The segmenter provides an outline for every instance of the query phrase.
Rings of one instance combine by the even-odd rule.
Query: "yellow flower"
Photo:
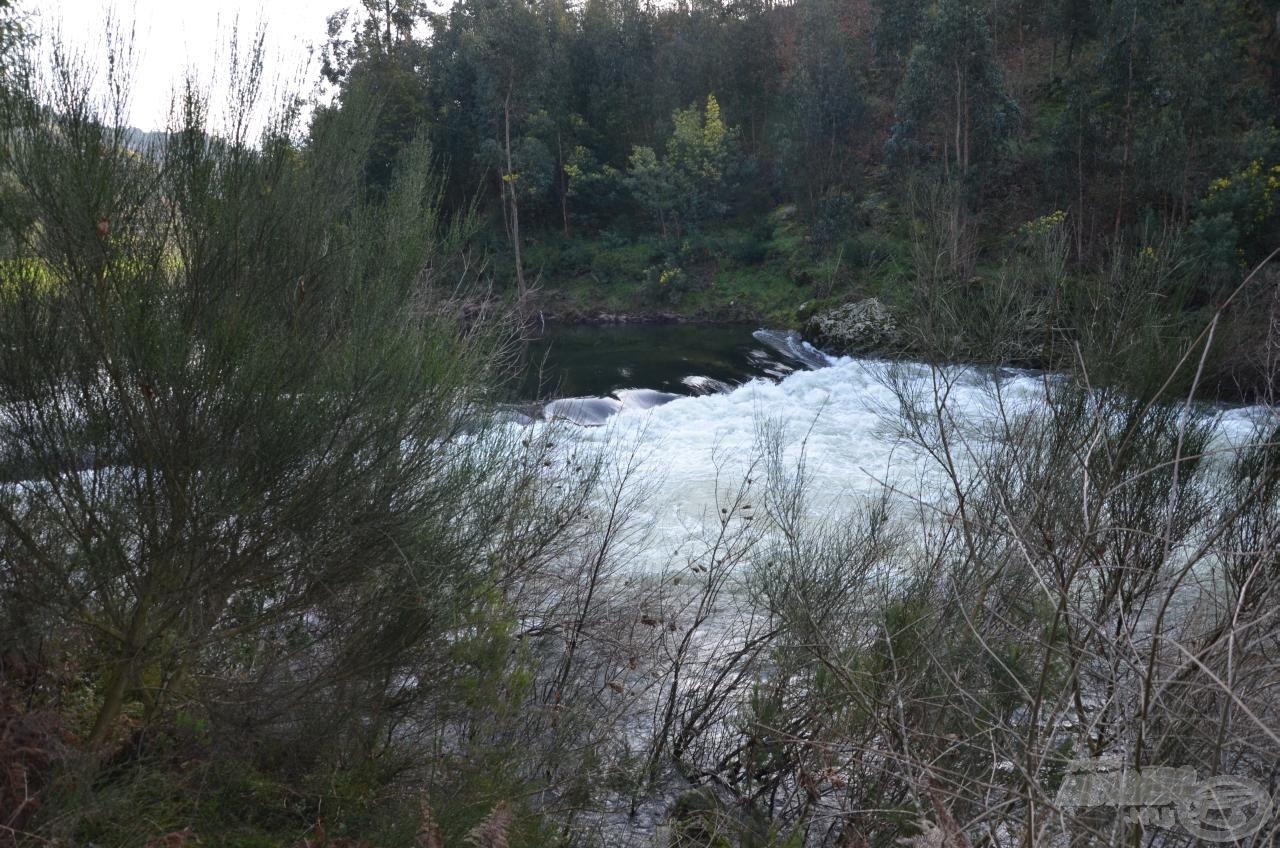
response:
[[[1043,236],[1065,223],[1066,219],[1066,213],[1060,209],[1026,223],[1020,229],[1023,234],[1031,236]]]

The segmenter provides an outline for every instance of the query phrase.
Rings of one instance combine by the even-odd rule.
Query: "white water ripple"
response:
[[[828,358],[829,367],[798,371],[777,382],[759,378],[724,393],[669,399],[659,405],[628,404],[597,427],[574,428],[569,440],[617,455],[636,449],[639,479],[655,486],[639,517],[650,535],[634,562],[642,570],[662,570],[690,540],[717,526],[721,508],[743,479],[761,477],[762,427],[782,434],[782,466],[792,470],[803,464],[811,514],[817,520],[839,519],[889,484],[904,497],[933,502],[942,492],[936,463],[894,434],[900,400],[890,387],[891,375],[900,387],[931,399],[937,374],[925,366],[863,359]],[[1016,415],[1043,406],[1047,383],[1058,377],[1007,370],[953,368],[948,371],[947,408],[959,426],[971,425],[974,433],[1003,415]],[[1247,408],[1228,411],[1219,418],[1220,432],[1230,443],[1248,437],[1255,412]]]

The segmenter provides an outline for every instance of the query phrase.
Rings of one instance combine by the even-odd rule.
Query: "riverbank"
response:
[[[1135,267],[1122,286],[1106,271],[1068,270],[1061,262],[1062,241],[1023,233],[987,247],[961,275],[932,266],[910,239],[910,228],[888,215],[839,239],[824,237],[822,228],[800,221],[791,207],[782,206],[757,221],[735,221],[704,230],[664,236],[614,232],[542,233],[528,244],[525,274],[535,281],[532,307],[539,323],[573,325],[747,325],[797,331],[829,353],[1049,369],[1073,368],[1081,356],[1096,384],[1118,384],[1138,393],[1158,388],[1213,317],[1215,297],[1201,289],[1192,275],[1174,281],[1154,252],[1114,258],[1115,268]],[[1248,402],[1266,395],[1273,378],[1256,353],[1267,344],[1270,297],[1280,273],[1269,269],[1218,318],[1219,327],[1200,373],[1181,373],[1177,387],[1208,399]]]
[[[545,320],[573,324],[694,323],[723,325],[741,323],[798,330],[806,317],[806,305],[824,301],[835,305],[854,295],[878,293],[888,278],[882,267],[874,274],[849,259],[850,252],[815,240],[805,227],[794,221],[794,210],[784,206],[757,222],[733,224],[679,235],[624,235],[608,232],[572,235],[544,234],[528,248],[526,273],[538,281],[535,305]]]

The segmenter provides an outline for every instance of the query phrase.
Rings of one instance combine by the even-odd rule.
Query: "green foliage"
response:
[[[15,0],[0,0],[0,84],[7,82],[10,66],[16,52],[28,38],[26,16]]]
[[[651,147],[637,147],[632,151],[626,178],[626,184],[641,207],[655,217],[665,235],[667,231],[668,218],[674,214],[676,207],[674,173],[661,161]]]
[[[967,0],[939,0],[928,12],[922,36],[914,48],[898,93],[897,122],[889,143],[890,150],[900,156],[919,149],[925,142],[923,134],[932,130],[933,143],[942,148],[944,167],[962,177],[969,175],[971,167],[994,156],[998,142],[1012,131],[1019,111],[1007,93],[984,10]]]
[[[853,165],[854,145],[866,137],[866,123],[870,110],[865,93],[866,86],[859,61],[861,48],[841,27],[840,5],[826,0],[815,0],[801,7],[800,41],[796,61],[787,79],[780,119],[775,128],[777,155],[796,196],[811,206],[817,205],[823,194],[847,185],[855,176]]]
[[[135,846],[186,827],[246,844],[293,845],[315,827],[408,845],[420,811],[410,785],[456,799],[458,838],[504,799],[524,797],[544,773],[495,758],[538,729],[524,708],[533,679],[497,587],[545,554],[578,516],[592,472],[579,468],[571,485],[551,484],[538,447],[515,445],[493,413],[509,342],[504,320],[464,321],[458,295],[480,289],[468,252],[476,222],[468,215],[445,216],[430,147],[420,140],[405,148],[387,187],[371,186],[365,166],[379,125],[347,104],[317,122],[301,148],[286,108],[252,144],[241,111],[220,132],[192,83],[162,144],[140,154],[111,119],[120,102],[99,103],[82,85],[87,74],[32,74],[0,101],[0,165],[18,202],[0,210],[13,255],[0,262],[0,619],[7,648],[59,666],[29,701],[58,708],[77,744],[61,743],[36,832],[72,844]],[[430,780],[423,769],[431,737],[472,719],[475,750],[495,753]],[[543,825],[517,808],[511,844],[547,845]],[[251,108],[258,57],[251,50],[234,93],[241,109]],[[114,97],[124,97],[128,80],[113,78]],[[0,709],[12,708],[6,677]]]
[[[428,116],[424,108],[428,86],[416,70],[424,60],[423,46],[411,38],[417,5],[411,0],[397,0],[387,3],[376,0],[365,0],[356,16],[351,8],[334,14],[328,21],[328,38],[321,52],[321,75],[332,85],[340,86],[337,107],[319,109],[314,120],[320,125],[336,119],[332,112],[337,109],[366,114],[372,122],[365,174],[366,183],[382,191],[389,186],[403,150],[415,139]]]
[[[1254,159],[1275,162],[1273,98],[1267,82],[1266,11],[1243,0],[1169,5],[1147,0],[1097,4],[1086,0],[874,3],[872,9],[824,0],[804,0],[785,9],[757,1],[644,6],[636,0],[594,0],[573,8],[553,0],[469,0],[434,14],[408,3],[374,4],[334,30],[331,47],[341,110],[375,99],[387,107],[377,126],[375,147],[398,150],[422,123],[442,163],[447,208],[481,207],[495,247],[510,240],[516,202],[524,248],[579,227],[632,241],[655,234],[674,239],[733,220],[759,220],[782,204],[796,207],[806,242],[800,251],[784,247],[788,265],[840,271],[848,283],[906,300],[889,280],[900,280],[912,222],[895,211],[919,181],[936,181],[939,170],[959,187],[969,253],[956,266],[998,262],[998,252],[1015,247],[1006,235],[1045,210],[1067,211],[1071,258],[1081,276],[1099,273],[1111,243],[1136,240],[1150,214],[1170,228],[1194,227],[1206,275],[1222,281],[1238,270],[1233,251],[1256,257],[1269,238],[1267,229],[1242,231],[1235,214],[1205,203],[1210,182]],[[747,266],[774,248],[764,240],[733,252]],[[504,259],[496,267],[503,275],[516,269]],[[563,287],[549,275],[544,291]]]
[[[1201,262],[1206,273],[1217,279],[1228,279],[1240,273],[1242,267],[1253,255],[1246,255],[1246,247],[1255,244],[1274,222],[1280,199],[1280,163],[1266,167],[1261,160],[1254,160],[1246,168],[1233,175],[1212,180],[1199,206],[1199,211],[1188,232],[1201,252]]]
[[[924,24],[929,6],[927,0],[876,0],[878,15],[874,41],[877,53],[883,58],[898,63],[905,63],[910,54]]]
[[[593,153],[587,147],[580,145],[575,147],[563,168],[567,183],[567,195],[573,211],[571,215],[575,222],[595,227],[617,216],[629,201],[627,179],[622,172],[608,164],[601,164]],[[660,198],[651,196],[651,192],[655,190],[650,181],[651,174],[646,174],[640,181],[642,187],[640,194],[648,203],[661,203]]]
[[[673,132],[667,143],[664,157],[660,160],[651,147],[636,147],[632,152],[627,175],[627,184],[639,203],[655,217],[665,234],[670,223],[678,237],[684,230],[723,215],[727,172],[731,162],[734,133],[726,128],[715,95],[708,95],[704,112],[696,107],[675,111],[672,116]]]

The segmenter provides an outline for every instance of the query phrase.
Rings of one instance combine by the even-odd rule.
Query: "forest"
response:
[[[360,0],[315,34],[313,86],[267,79],[262,30],[228,30],[216,79],[175,69],[169,124],[157,133],[130,127],[132,21],[116,16],[92,54],[42,26],[38,3],[0,0],[0,848],[962,848],[1268,846],[1280,841],[1280,10],[1278,0],[453,0]],[[565,396],[547,338],[589,324],[597,373],[620,324],[686,329],[638,336],[598,397]],[[694,341],[738,337],[753,369],[730,379]],[[641,366],[663,356],[684,370],[660,386]]]
[[[332,17],[322,70],[337,98],[316,116],[316,126],[373,96],[381,104],[365,178],[375,187],[389,180],[398,151],[424,131],[442,173],[447,208],[476,207],[501,280],[538,310],[569,321],[611,316],[759,321],[798,326],[815,311],[856,297],[878,297],[909,321],[921,312],[922,279],[932,278],[948,300],[980,302],[979,314],[952,318],[963,344],[941,353],[999,360],[1017,356],[982,337],[994,311],[1006,336],[1034,331],[1035,360],[1045,365],[1062,357],[1045,349],[1044,326],[1079,326],[1106,277],[1144,273],[1165,321],[1188,315],[1196,326],[1276,243],[1280,37],[1275,3],[1054,0],[722,2],[453,3],[445,12],[370,0],[362,10]],[[1215,351],[1210,384],[1225,395],[1247,395],[1261,388],[1253,356],[1271,308],[1250,296],[1231,311],[1232,336]],[[1046,237],[1062,240],[1062,267],[1013,269]],[[999,279],[1024,275],[1021,326],[1010,326],[1008,297]],[[1047,290],[1054,276],[1064,278],[1065,294]],[[919,339],[916,354],[938,353]]]

